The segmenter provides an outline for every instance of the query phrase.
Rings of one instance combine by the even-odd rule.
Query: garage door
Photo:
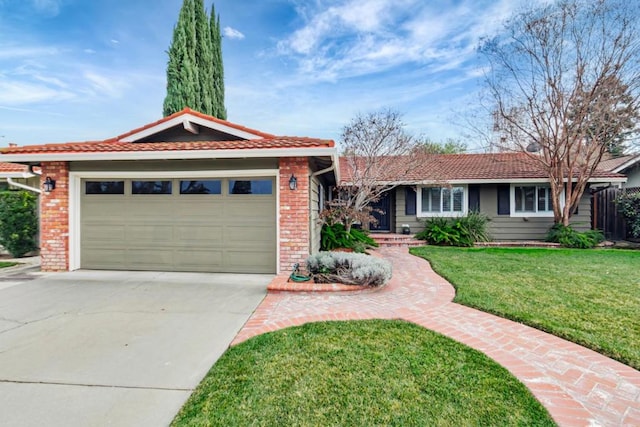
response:
[[[81,243],[81,268],[92,269],[179,271],[258,273],[276,273],[276,199],[274,178],[191,178],[177,179],[111,179],[107,180],[83,179],[81,187],[80,237]]]

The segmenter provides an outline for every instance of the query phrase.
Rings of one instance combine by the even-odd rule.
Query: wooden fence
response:
[[[602,230],[607,240],[622,240],[627,238],[627,229],[623,217],[618,211],[618,207],[615,201],[618,195],[625,192],[630,193],[640,193],[640,187],[635,187],[626,189],[608,188],[597,190],[592,195],[591,206],[592,212],[592,228]]]

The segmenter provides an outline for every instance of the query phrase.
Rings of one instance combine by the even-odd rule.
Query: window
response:
[[[221,180],[181,180],[180,183],[180,194],[208,194],[217,195],[221,194]]]
[[[172,181],[132,181],[132,194],[150,194],[159,195],[172,194]]]
[[[553,212],[550,189],[550,186],[542,186],[528,185],[526,186],[516,185],[512,187],[512,193],[513,203],[512,207],[513,216],[551,216]]]
[[[459,186],[457,187],[424,187],[420,188],[420,194],[418,198],[419,203],[418,210],[418,216],[437,216],[435,215],[450,216],[461,215],[466,213],[466,187]]]
[[[120,195],[124,194],[124,181],[85,181],[85,194],[113,195]]]
[[[273,185],[272,180],[229,180],[229,194],[232,195],[244,194],[263,195],[268,195],[272,194],[273,189]]]

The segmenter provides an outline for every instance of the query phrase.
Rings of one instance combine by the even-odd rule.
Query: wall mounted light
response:
[[[45,181],[43,184],[43,191],[48,194],[49,193],[55,189],[55,180],[51,179],[50,177],[46,177]]]
[[[292,190],[296,190],[297,188],[297,178],[292,174],[289,180],[289,188]]]

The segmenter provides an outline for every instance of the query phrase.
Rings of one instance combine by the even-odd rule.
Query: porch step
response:
[[[409,247],[424,246],[426,242],[419,240],[415,239],[412,235],[396,234],[392,233],[371,233],[370,236],[372,238],[377,242],[380,247],[401,247],[405,246]]]

